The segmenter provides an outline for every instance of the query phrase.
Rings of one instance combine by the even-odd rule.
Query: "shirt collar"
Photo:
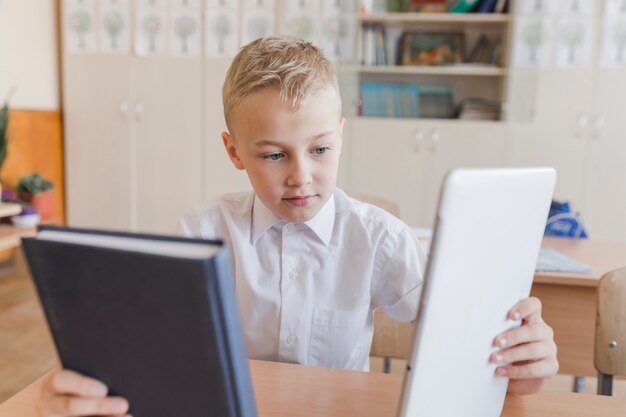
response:
[[[282,221],[255,195],[252,208],[252,215],[251,244],[255,245],[260,236],[268,230],[275,224]]]
[[[311,229],[326,246],[330,243],[335,219],[335,204],[334,195],[331,195],[329,199],[315,217],[304,223]]]
[[[330,242],[335,218],[335,206],[334,195],[332,195],[316,216],[303,224],[309,227],[327,247]],[[251,244],[255,245],[260,236],[276,224],[285,221],[278,217],[255,195],[252,208],[252,213]]]

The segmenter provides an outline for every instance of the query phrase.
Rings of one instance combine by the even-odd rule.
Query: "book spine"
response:
[[[256,404],[249,371],[247,350],[239,316],[238,304],[224,302],[224,300],[236,300],[235,283],[231,271],[231,266],[227,248],[223,246],[216,256],[206,261],[205,268],[208,276],[207,287],[208,295],[219,307],[219,313],[214,322],[217,328],[221,328],[226,345],[224,352],[233,354],[231,358],[226,358],[226,363],[230,365],[225,376],[230,387],[227,391],[232,394],[232,407],[236,412],[237,417],[257,417]]]

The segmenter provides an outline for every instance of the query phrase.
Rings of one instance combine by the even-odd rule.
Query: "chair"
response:
[[[607,273],[601,278],[598,290],[598,295],[594,357],[594,365],[598,372],[598,386],[597,393],[601,395],[613,395],[613,375],[626,375],[626,267]]]
[[[384,372],[389,374],[391,366],[391,359],[407,359],[409,358],[414,329],[412,324],[399,322],[393,319],[385,313],[384,308],[378,308],[374,313],[374,332],[370,354],[370,356],[378,357],[382,357],[384,361]]]
[[[390,200],[383,198],[371,195],[361,193],[349,192],[348,191],[348,195],[353,198],[372,205],[376,206],[385,210],[394,216],[399,218],[400,214],[400,210],[398,204]]]
[[[374,313],[374,333],[370,355],[376,357],[381,357],[384,361],[384,373],[390,373],[391,359],[408,359],[410,350],[413,333],[413,327],[411,324],[398,322],[385,313],[383,309],[379,308]],[[396,217],[400,217],[400,212],[399,205],[394,202],[380,197],[359,193],[347,193],[352,197],[358,200],[374,205],[385,210]]]

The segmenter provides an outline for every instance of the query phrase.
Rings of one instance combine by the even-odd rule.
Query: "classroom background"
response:
[[[250,189],[246,175],[233,169],[219,137],[224,125],[220,90],[227,68],[239,47],[258,37],[273,33],[290,34],[318,44],[335,64],[346,120],[339,186],[349,193],[386,208],[411,226],[427,245],[442,179],[450,169],[458,167],[553,166],[558,172],[549,236],[545,244],[545,261],[558,263],[570,273],[547,270],[536,274],[534,292],[546,299],[546,320],[556,324],[562,372],[546,389],[595,393],[593,354],[597,284],[604,273],[626,266],[626,118],[623,111],[626,94],[626,2],[617,0],[0,0],[0,104],[7,105],[0,114],[0,183],[2,187],[0,245],[0,403],[55,366],[56,355],[19,249],[19,237],[31,234],[37,222],[153,233],[176,233],[178,219],[189,208],[225,193]],[[398,347],[382,336],[374,342],[373,371],[402,372],[407,342]],[[391,334],[406,338],[406,328],[384,321]],[[626,395],[624,381],[615,381],[615,395]]]

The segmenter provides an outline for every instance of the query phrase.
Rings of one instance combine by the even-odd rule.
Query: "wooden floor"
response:
[[[49,332],[33,286],[24,266],[22,258],[18,255],[15,267],[0,269],[0,404],[56,365],[57,358]],[[572,389],[573,380],[571,376],[560,375],[547,383],[546,390],[568,391]],[[615,381],[615,395],[626,396],[626,381]],[[392,373],[402,372],[405,367],[404,361],[392,361]],[[595,393],[595,378],[586,378],[586,392]],[[372,358],[372,371],[382,371],[382,359]]]
[[[56,355],[50,335],[32,283],[23,266],[22,261],[18,259],[17,265],[5,267],[0,273],[0,403],[28,385],[37,378],[51,369],[57,361]]]

